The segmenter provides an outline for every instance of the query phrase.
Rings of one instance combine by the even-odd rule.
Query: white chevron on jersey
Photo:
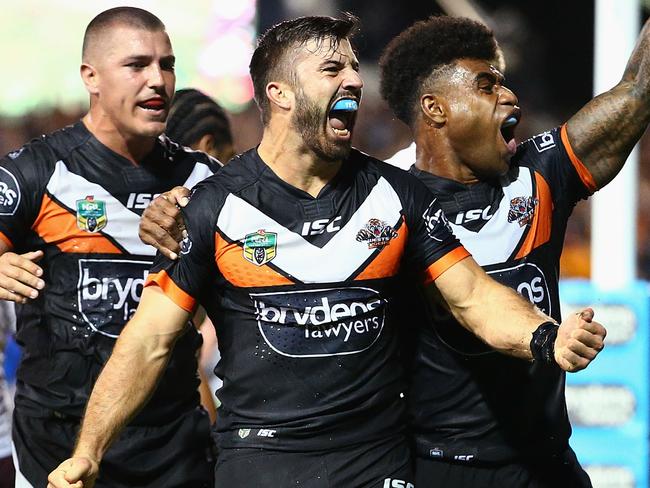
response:
[[[489,221],[477,232],[470,231],[460,225],[450,222],[453,231],[463,245],[472,255],[479,265],[484,266],[505,262],[514,252],[528,226],[521,227],[517,222],[508,223],[508,215],[510,208],[510,203],[513,198],[534,196],[533,191],[532,175],[529,168],[519,167],[517,176],[513,182],[503,186],[504,195],[497,209]]]
[[[402,204],[398,196],[387,180],[382,177],[351,218],[326,245],[321,248],[312,244],[297,233],[291,231],[242,199],[232,194],[227,197],[218,219],[217,226],[226,237],[232,241],[244,242],[245,236],[258,230],[277,233],[277,254],[271,263],[286,273],[305,283],[339,282],[348,279],[376,250],[370,249],[366,241],[356,241],[356,235],[370,219],[376,218],[395,228],[401,217]],[[336,261],[336,266],[331,265]]]
[[[213,174],[209,166],[203,163],[197,161],[194,163],[194,167],[192,171],[185,182],[182,186],[189,189],[193,188],[195,185]],[[215,160],[215,165],[220,164]]]
[[[155,256],[156,251],[154,247],[145,244],[139,239],[137,230],[141,217],[127,208],[100,185],[91,182],[81,176],[70,171],[62,160],[56,162],[55,169],[47,185],[47,191],[55,198],[68,208],[76,212],[76,202],[91,194],[95,200],[104,201],[106,206],[107,225],[102,230],[102,234],[109,236],[113,239],[130,254]],[[183,186],[191,188],[195,183],[204,179],[213,174],[209,167],[202,163],[197,163]]]

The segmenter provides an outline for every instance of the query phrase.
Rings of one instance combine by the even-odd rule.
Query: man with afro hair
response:
[[[440,16],[415,23],[390,42],[380,59],[382,94],[398,118],[411,127],[416,145],[415,164],[409,169],[433,191],[461,242],[492,277],[520,292],[559,322],[558,268],[567,221],[576,203],[607,184],[618,172],[650,121],[650,59],[648,55],[650,28],[646,24],[621,80],[613,89],[593,99],[564,124],[517,145],[514,132],[521,116],[516,95],[506,87],[499,66],[499,49],[492,32],[485,25],[469,19]],[[416,319],[409,402],[410,421],[416,454],[416,487],[423,488],[434,486],[474,487],[586,487],[592,485],[568,443],[571,432],[565,401],[565,373],[555,366],[522,361],[496,353],[457,326],[442,300]]]

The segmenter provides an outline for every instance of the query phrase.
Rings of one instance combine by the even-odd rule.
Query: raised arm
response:
[[[541,324],[554,321],[513,290],[498,283],[488,276],[471,257],[456,264],[436,279],[435,285],[456,318],[461,324],[489,345],[500,352],[531,361],[535,355],[547,362],[555,362],[565,371],[576,371],[586,368],[603,347],[606,332],[603,326],[592,320],[594,312],[590,309],[586,309],[580,314],[571,314],[558,329],[550,324],[538,330]],[[531,343],[535,333],[536,351],[531,350]]]
[[[612,180],[621,169],[627,157],[647,127],[650,119],[650,25],[647,21],[641,32],[634,50],[630,57],[621,81],[610,90],[594,98],[573,116],[567,123],[568,138],[575,153],[593,176],[597,188],[601,188]]]
[[[82,423],[76,448],[71,458],[63,462],[50,474],[48,487],[59,488],[78,487],[91,488],[97,475],[101,459],[113,441],[151,396],[171,354],[175,342],[185,329],[189,316],[188,312],[179,307],[156,286],[149,286],[143,291],[140,303],[134,316],[120,334],[112,354],[93,388]]]

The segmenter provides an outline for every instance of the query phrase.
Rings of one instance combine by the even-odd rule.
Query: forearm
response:
[[[530,345],[533,333],[541,323],[550,319],[520,295],[513,290],[488,279],[479,279],[474,284],[474,288],[465,301],[449,308],[460,323],[497,351],[523,359],[532,360]]]
[[[166,335],[158,335],[143,337],[137,324],[132,321],[124,330],[117,342],[110,358],[99,377],[95,385],[87,406],[74,455],[89,457],[99,462],[113,441],[147,401],[155,389],[156,385],[166,366],[174,342]]]

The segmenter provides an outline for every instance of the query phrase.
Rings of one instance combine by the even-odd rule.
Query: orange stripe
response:
[[[408,229],[405,221],[398,231],[398,236],[390,241],[375,257],[359,275],[354,280],[362,280],[382,278],[393,276],[397,274],[399,270],[408,235]]]
[[[568,138],[567,127],[566,122],[561,128],[560,135],[561,133],[561,139],[572,163],[585,187],[592,193],[598,190],[598,187],[590,172],[584,165],[574,152]]]
[[[0,240],[1,240],[8,246],[9,250],[12,249],[13,249],[13,244],[11,241],[4,233],[0,232]]]
[[[215,233],[215,260],[221,274],[227,280],[234,286],[241,287],[250,287],[275,286],[293,284],[293,282],[280,274],[267,265],[258,266],[248,261],[244,258],[242,247],[236,243],[229,243],[222,238],[218,233]]]
[[[551,191],[546,181],[539,173],[535,172],[536,188],[536,197],[538,202],[533,219],[524,242],[518,252],[515,259],[519,259],[527,255],[534,249],[544,244],[551,238],[552,214],[553,207]]]
[[[161,271],[156,273],[149,273],[145,282],[145,287],[155,285],[159,286],[164,293],[175,303],[184,310],[192,314],[196,305],[196,300],[179,287],[170,277],[165,270]]]
[[[462,245],[444,255],[444,256],[433,263],[425,270],[424,285],[428,284],[435,280],[451,267],[460,261],[471,255]]]
[[[33,230],[47,243],[56,245],[61,251],[69,253],[113,253],[120,254],[123,252],[103,235],[99,233],[91,233],[80,229],[77,225],[76,216],[68,210],[61,206],[46,195],[44,195],[38,217],[32,226]]]

